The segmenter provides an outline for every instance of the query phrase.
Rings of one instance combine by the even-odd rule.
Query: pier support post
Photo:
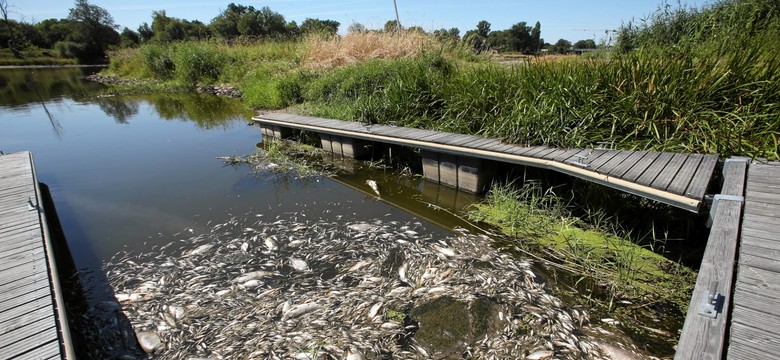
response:
[[[485,191],[489,185],[494,173],[494,168],[489,161],[476,158],[464,157],[428,151],[422,151],[423,175],[430,181],[459,189],[467,192],[478,193]]]
[[[261,124],[261,135],[281,139],[289,138],[292,134],[292,129],[275,125]]]
[[[322,133],[319,133],[322,149],[331,153],[345,157],[359,159],[367,158],[371,156],[371,143],[352,138]]]

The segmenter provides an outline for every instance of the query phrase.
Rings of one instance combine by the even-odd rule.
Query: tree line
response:
[[[287,21],[282,14],[273,11],[267,6],[260,8],[231,3],[207,24],[197,20],[192,21],[168,16],[165,10],[153,11],[151,24],[145,22],[135,30],[125,27],[121,31],[108,11],[85,0],[77,0],[65,19],[47,19],[34,24],[7,19],[7,0],[0,0],[4,25],[0,30],[0,48],[8,48],[18,57],[22,57],[20,50],[35,48],[56,50],[61,57],[78,59],[82,63],[105,62],[107,50],[128,47],[133,47],[145,42],[164,42],[213,39],[232,41],[239,39],[257,40],[262,39],[291,40],[307,34],[316,33],[336,35],[341,24],[337,21],[308,18],[298,25],[295,21]],[[433,30],[432,35],[443,41],[461,41],[478,53],[488,50],[502,52],[508,51],[529,54],[538,54],[544,47],[550,51],[564,53],[573,48],[596,48],[594,40],[583,40],[573,44],[563,39],[552,45],[544,42],[541,36],[541,24],[537,21],[533,27],[522,21],[504,30],[492,30],[489,22],[481,20],[474,29],[467,31],[461,39],[459,28]],[[425,31],[419,27],[402,28],[394,19],[386,23],[382,31]],[[348,32],[372,31],[357,22],[348,27]]]

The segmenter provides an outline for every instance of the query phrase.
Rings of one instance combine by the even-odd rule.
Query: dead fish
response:
[[[290,319],[298,317],[312,312],[320,308],[320,305],[316,303],[306,303],[304,304],[294,305],[289,308],[289,310],[284,313],[282,317],[284,319]]]
[[[376,318],[379,313],[379,312],[382,307],[383,303],[381,302],[374,304],[369,310],[368,316],[370,320]]]
[[[381,196],[377,182],[373,180],[366,180],[366,184],[378,195],[376,196]]]
[[[357,271],[366,267],[372,264],[372,262],[368,260],[361,260],[350,268],[348,271],[348,272],[352,272]]]
[[[277,250],[278,248],[278,246],[274,238],[272,237],[266,237],[264,241],[264,244],[268,250],[273,251]]]
[[[455,252],[451,249],[443,247],[437,245],[433,245],[433,248],[438,252],[443,255],[450,257],[451,257],[455,256]]]
[[[365,360],[365,356],[358,350],[353,348],[350,348],[347,352],[346,360]]]
[[[190,252],[190,256],[197,255],[201,255],[206,253],[214,247],[215,246],[210,244],[206,244],[198,247]]]
[[[527,356],[526,357],[527,360],[539,360],[552,358],[554,356],[554,352],[553,351],[543,350],[539,350],[541,351],[536,351],[532,353]]]
[[[308,265],[304,260],[296,258],[291,258],[289,259],[292,267],[297,271],[306,272],[310,270],[309,266]]]
[[[254,271],[252,272],[246,273],[238,277],[233,280],[234,283],[244,283],[251,280],[256,280],[264,278],[273,275],[273,273],[272,272],[264,271]]]

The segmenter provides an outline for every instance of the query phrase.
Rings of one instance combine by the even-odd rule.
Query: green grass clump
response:
[[[584,279],[589,279],[603,288],[610,297],[609,301],[623,299],[674,304],[683,314],[688,305],[690,293],[695,282],[695,273],[686,267],[671,261],[647,248],[636,244],[627,233],[607,223],[602,223],[595,227],[572,215],[568,209],[568,201],[550,189],[544,190],[538,183],[530,182],[518,188],[512,184],[494,187],[489,193],[485,201],[471,206],[467,213],[471,220],[483,222],[496,226],[504,233],[515,239],[522,248],[533,248],[547,260],[564,267]]]

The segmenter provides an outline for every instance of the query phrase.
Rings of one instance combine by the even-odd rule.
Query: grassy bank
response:
[[[60,57],[57,51],[46,49],[33,49],[21,51],[22,59],[16,58],[10,49],[4,48],[6,49],[0,49],[0,66],[32,66],[30,65],[42,66],[76,65],[77,61],[74,59],[64,58]]]

